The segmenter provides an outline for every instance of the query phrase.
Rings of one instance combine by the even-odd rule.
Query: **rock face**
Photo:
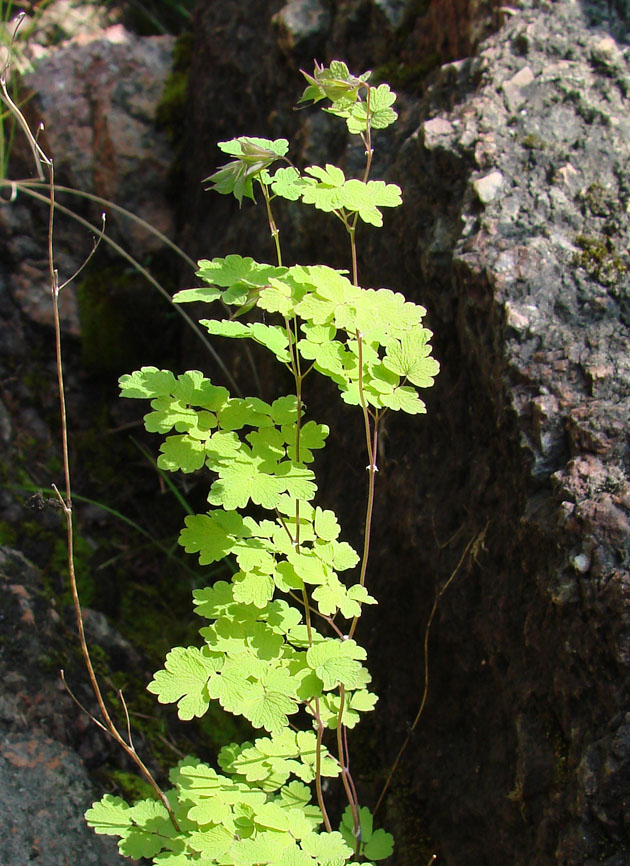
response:
[[[83,814],[97,796],[78,751],[81,738],[86,746],[94,732],[89,722],[81,717],[58,677],[47,668],[46,660],[63,651],[59,638],[63,625],[57,612],[43,597],[40,577],[34,567],[18,552],[0,546],[0,588],[2,631],[2,653],[0,657],[0,675],[4,686],[0,698],[0,862],[7,865],[41,861],[49,866],[66,866],[69,862],[93,866],[120,866],[124,861],[117,853],[115,841],[94,836],[83,821]]]
[[[32,129],[44,126],[39,139],[46,154],[54,159],[56,183],[108,201],[125,208],[171,237],[174,230],[171,207],[167,200],[167,177],[174,155],[167,134],[156,129],[156,113],[171,66],[174,36],[138,37],[116,24],[104,30],[81,34],[48,51],[36,61],[34,70],[24,77],[25,111]],[[18,191],[16,203],[3,209],[0,225],[6,238],[6,255],[13,264],[8,286],[14,301],[29,318],[39,324],[50,324],[52,320],[46,263],[41,261],[41,250],[46,248],[46,221],[39,218],[46,205],[35,205],[25,192]],[[56,201],[96,227],[94,232],[58,211],[56,223],[56,257],[62,280],[74,274],[92,249],[93,237],[101,228],[101,213],[107,212],[106,238],[96,260],[102,269],[112,262],[107,240],[120,243],[139,260],[163,248],[161,242],[137,223],[121,217],[118,211],[101,202],[90,205],[86,198],[59,191]],[[74,284],[59,295],[64,333],[79,337],[81,325]],[[35,178],[35,167],[24,137],[17,137],[13,157],[26,177]],[[46,196],[45,187],[35,192]]]
[[[371,803],[417,709],[423,686],[422,634],[437,587],[444,585],[470,540],[478,539],[440,603],[430,642],[429,703],[379,817],[398,836],[397,864],[424,863],[435,850],[441,863],[491,866],[626,865],[630,857],[630,574],[630,494],[627,433],[630,406],[628,227],[630,142],[627,24],[622,3],[521,0],[493,18],[482,4],[466,3],[467,38],[432,41],[452,46],[438,57],[442,65],[419,87],[400,52],[420,29],[411,5],[373,1],[336,9],[321,3],[225,3],[199,8],[189,119],[190,164],[185,233],[203,257],[233,253],[271,257],[262,214],[199,191],[199,180],[214,169],[211,142],[246,133],[294,140],[297,163],[339,159],[349,174],[361,159],[332,120],[290,110],[302,87],[295,70],[311,68],[311,56],[345,58],[357,73],[373,65],[398,70],[400,125],[377,139],[374,175],[403,185],[405,207],[387,219],[386,230],[359,238],[363,284],[398,288],[427,306],[442,370],[422,424],[391,420],[382,459],[371,586],[382,605],[364,628],[382,697],[366,741],[356,747],[365,801]],[[307,224],[286,213],[280,227],[292,260],[348,265],[327,221],[315,218]],[[344,477],[325,463],[323,496],[347,513],[346,530],[359,533],[352,503],[362,492],[363,478]],[[359,436],[357,423],[336,409],[337,459]],[[312,415],[326,421],[326,395],[311,395]],[[425,18],[450,4],[420,4]],[[499,29],[482,40],[471,38],[492,24]]]

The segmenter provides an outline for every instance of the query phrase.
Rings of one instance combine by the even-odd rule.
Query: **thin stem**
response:
[[[358,804],[356,798],[356,792],[350,784],[348,762],[345,746],[347,742],[345,738],[345,730],[342,721],[345,704],[345,687],[342,682],[339,688],[340,700],[339,709],[337,717],[337,737],[338,757],[342,770],[342,780],[352,815],[353,823],[353,834],[356,840],[356,846],[355,855],[358,854],[360,839],[359,833],[360,825]]]
[[[39,176],[43,178],[45,166],[48,170],[48,197],[32,193],[48,205],[48,237],[47,252],[50,289],[53,313],[56,365],[62,431],[62,455],[65,490],[65,498],[56,486],[52,486],[63,510],[66,524],[67,564],[81,650],[92,688],[104,722],[110,734],[134,761],[166,808],[173,826],[179,832],[179,827],[169,802],[131,743],[127,743],[118,731],[108,712],[92,663],[86,640],[82,612],[77,585],[74,558],[74,540],[72,510],[72,497],[68,437],[68,428],[63,371],[60,318],[58,301],[59,293],[59,280],[54,264],[54,221],[56,206],[55,200],[54,163],[41,149],[24,118],[7,93],[5,77],[0,75],[0,87],[3,97],[20,124],[30,144],[37,166]]]
[[[302,378],[299,353],[297,348],[298,334],[298,320],[294,315],[292,323],[286,316],[284,320],[290,355],[290,367],[295,383],[297,410],[295,442],[295,462],[300,463],[302,408]],[[326,810],[322,786],[321,757],[324,729],[319,710],[319,699],[316,697],[313,712],[317,725],[315,776],[317,801],[328,833],[333,831]],[[282,266],[282,255],[278,229],[271,206],[271,199],[267,187],[261,183],[270,231],[275,245],[278,266]],[[310,603],[306,587],[302,584],[301,592],[309,646],[313,646],[313,640]],[[300,547],[300,501],[296,498],[295,511],[295,531],[292,542],[297,552]]]
[[[238,395],[242,397],[242,393],[230,371],[219,355],[195,322],[182,308],[180,304],[174,304],[174,309],[193,330],[222,371],[233,390]],[[173,303],[171,296],[161,284],[132,256],[118,244],[106,235],[102,238],[115,252],[132,265],[135,270],[157,289],[160,294],[167,299],[169,303]],[[63,213],[85,227],[91,232],[98,235],[99,231],[94,225],[80,216],[70,209],[55,201],[55,210]],[[48,203],[49,198],[32,189],[23,187],[21,182],[9,182],[0,180],[0,186],[10,186],[14,185],[36,200]]]
[[[260,183],[265,201],[267,213],[271,236],[275,244],[278,266],[282,266],[282,257],[279,236],[279,230],[275,221],[271,208],[271,201],[268,189],[264,183],[260,182]]]
[[[404,741],[397,755],[382,789],[373,812],[374,816],[381,805],[402,757],[421,718],[426,705],[429,689],[429,638],[431,627],[437,611],[440,600],[458,574],[470,551],[474,557],[476,553],[483,545],[488,526],[487,523],[483,530],[471,539],[466,546],[455,568],[442,587],[437,589],[429,617],[425,628],[423,645],[424,657],[424,686],[420,705],[413,722],[410,726]]]
[[[123,216],[140,226],[149,233],[159,239],[161,243],[168,247],[188,264],[192,270],[197,270],[197,263],[189,256],[174,242],[148,222],[125,208],[94,194],[57,184],[55,188],[57,193],[61,192],[77,196],[96,203]],[[36,181],[21,180],[16,182],[21,189],[46,189],[46,184]]]
[[[356,225],[356,218],[353,225],[348,225],[348,231],[350,239],[351,249],[352,270],[353,282],[354,286],[358,286],[358,271],[357,252],[355,239]]]
[[[370,172],[373,154],[373,150],[371,142],[370,96],[370,87],[367,86],[366,108],[367,120],[367,127],[366,132],[361,134],[362,139],[365,145],[366,151],[366,165],[363,178],[363,182],[367,182]]]
[[[316,792],[318,803],[324,822],[327,832],[332,832],[332,827],[327,812],[323,795],[321,767],[321,760],[322,744],[324,729],[319,710],[319,699],[315,698],[315,708],[311,707],[317,726],[316,761],[316,770],[315,774]]]

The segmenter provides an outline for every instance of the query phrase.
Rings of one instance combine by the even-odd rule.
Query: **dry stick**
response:
[[[54,166],[52,161],[39,146],[27,123],[7,93],[5,77],[8,66],[8,61],[0,78],[0,89],[10,109],[14,113],[27,137],[36,161],[39,176],[43,175],[43,165],[48,169],[49,187],[49,197],[44,199],[48,205],[48,264],[55,337],[56,365],[60,404],[62,436],[62,453],[65,489],[65,498],[53,484],[53,488],[65,514],[69,577],[81,649],[88,674],[103,720],[110,734],[136,764],[164,805],[176,830],[180,829],[169,802],[131,743],[127,743],[119,733],[107,710],[94,670],[86,640],[81,606],[77,586],[74,559],[74,544],[67,416],[62,359],[61,334],[58,296],[60,291],[58,274],[54,266],[54,228],[55,202]],[[126,706],[123,701],[123,706],[128,721]]]
[[[361,842],[360,833],[360,820],[359,807],[356,795],[356,789],[353,783],[350,783],[349,758],[347,752],[347,742],[345,738],[345,727],[342,722],[345,703],[345,687],[343,683],[340,683],[339,690],[340,699],[339,708],[337,719],[337,746],[342,773],[342,781],[351,811],[353,823],[353,834],[355,838],[355,856],[358,856]]]
[[[109,200],[94,194],[61,185],[56,185],[56,191],[71,194],[99,204],[119,214],[138,225],[158,239],[161,243],[169,248],[185,262],[194,272],[199,265],[181,249],[177,244],[148,222],[127,209]],[[242,398],[242,393],[229,372],[200,331],[199,334],[206,343],[209,350],[226,376],[236,394]],[[262,388],[256,365],[249,346],[245,346],[244,351],[251,368],[259,393],[262,397]],[[23,180],[16,183],[25,191],[46,186],[40,182]],[[192,320],[187,320],[188,325],[193,324]],[[227,305],[221,302],[227,311]]]
[[[174,308],[187,323],[192,328],[223,372],[232,387],[237,394],[242,395],[240,390],[232,375],[218,354],[189,315],[178,305],[174,303]],[[172,304],[172,298],[163,286],[135,259],[118,244],[110,238],[104,236],[103,238],[118,254],[132,265],[136,271],[146,279]],[[55,209],[70,217],[89,230],[98,234],[98,231],[93,224],[83,218],[70,209],[56,202],[54,204]],[[21,189],[33,198],[45,203],[49,203],[49,198],[28,187],[23,187],[21,182],[11,181],[13,182],[0,181],[0,186],[7,185]]]
[[[55,205],[54,194],[54,168],[52,160],[46,158],[46,164],[49,171],[50,187],[48,231],[48,258],[50,285],[54,322],[57,376],[60,404],[62,443],[62,451],[65,485],[65,498],[53,484],[53,488],[64,511],[66,526],[69,577],[81,649],[91,685],[108,732],[113,738],[133,760],[164,805],[176,830],[180,829],[170,804],[150,772],[136,751],[131,741],[127,743],[118,731],[107,709],[93,666],[86,640],[81,606],[77,585],[74,561],[74,543],[72,513],[72,506],[67,417],[62,359],[61,334],[58,299],[59,289],[58,275],[54,267],[53,237]],[[128,723],[126,706],[123,700],[123,706]]]
[[[443,586],[436,592],[434,600],[424,633],[424,689],[419,709],[413,722],[391,768],[373,812],[375,816],[381,805],[395,773],[399,765],[402,756],[407,747],[424,711],[428,696],[429,684],[429,633],[441,598],[460,570],[469,552],[474,549],[473,556],[482,547],[488,526],[488,523],[478,535],[471,538],[464,550],[460,559],[455,568]]]

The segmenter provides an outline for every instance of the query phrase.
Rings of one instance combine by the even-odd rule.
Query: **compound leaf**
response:
[[[174,435],[166,438],[160,447],[161,452],[157,461],[158,468],[170,471],[180,470],[185,473],[190,473],[202,468],[206,459],[206,450],[205,443],[188,435]]]
[[[156,694],[160,703],[178,703],[178,715],[183,720],[189,720],[194,717],[200,717],[205,713],[209,705],[208,681],[223,665],[223,656],[211,653],[207,648],[187,647],[189,648],[176,647],[169,652],[166,658],[164,669],[157,672],[147,688],[151,693]]]
[[[394,843],[392,835],[381,829],[373,830],[373,817],[368,807],[361,807],[359,813],[361,832],[361,840],[360,851],[363,856],[372,860],[379,860],[387,858],[393,853]],[[348,844],[354,845],[355,839],[353,831],[353,819],[351,810],[348,806],[344,811],[340,828],[340,833]]]
[[[299,173],[293,166],[278,168],[270,180],[272,192],[277,195],[288,200],[295,201],[299,199],[302,193],[302,185]]]
[[[237,539],[247,534],[242,517],[238,514],[218,509],[203,515],[188,515],[185,519],[185,528],[180,533],[178,541],[188,553],[198,553],[200,565],[207,565],[222,559],[232,551],[237,543]]]
[[[416,329],[405,334],[398,340],[393,341],[387,345],[383,363],[386,367],[419,387],[429,387],[433,385],[435,376],[439,371],[439,364],[434,358],[430,357],[431,348],[428,342],[433,334],[427,329]]]
[[[131,808],[121,797],[105,794],[100,801],[95,802],[85,813],[85,817],[87,824],[100,834],[122,836],[126,835],[132,825]]]
[[[310,834],[301,840],[301,846],[305,852],[311,855],[319,862],[323,864],[327,863],[344,864],[352,855],[354,849],[348,846],[340,832],[334,831],[330,833]]]
[[[325,690],[334,689],[340,683],[351,689],[356,685],[362,667],[359,660],[366,659],[366,651],[353,640],[341,640],[330,638],[310,647],[306,654],[307,663],[310,667],[322,681]]]

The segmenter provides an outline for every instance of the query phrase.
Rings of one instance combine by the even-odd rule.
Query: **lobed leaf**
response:
[[[360,851],[363,857],[373,860],[379,860],[387,858],[393,853],[394,843],[392,835],[381,829],[373,830],[373,817],[368,807],[360,807],[359,818],[361,831],[360,840]],[[347,844],[354,845],[355,841],[353,818],[350,807],[345,808],[340,827],[340,832]]]
[[[340,640],[332,638],[328,638],[309,648],[306,655],[308,665],[322,681],[325,690],[335,689],[341,683],[351,690],[356,685],[362,667],[359,660],[366,659],[366,651],[353,640]]]
[[[204,648],[190,647],[186,648],[176,647],[167,654],[164,669],[157,672],[147,688],[151,693],[156,694],[160,703],[178,703],[178,715],[183,720],[189,720],[194,717],[200,717],[205,713],[209,705],[208,681],[223,666],[223,657]]]

